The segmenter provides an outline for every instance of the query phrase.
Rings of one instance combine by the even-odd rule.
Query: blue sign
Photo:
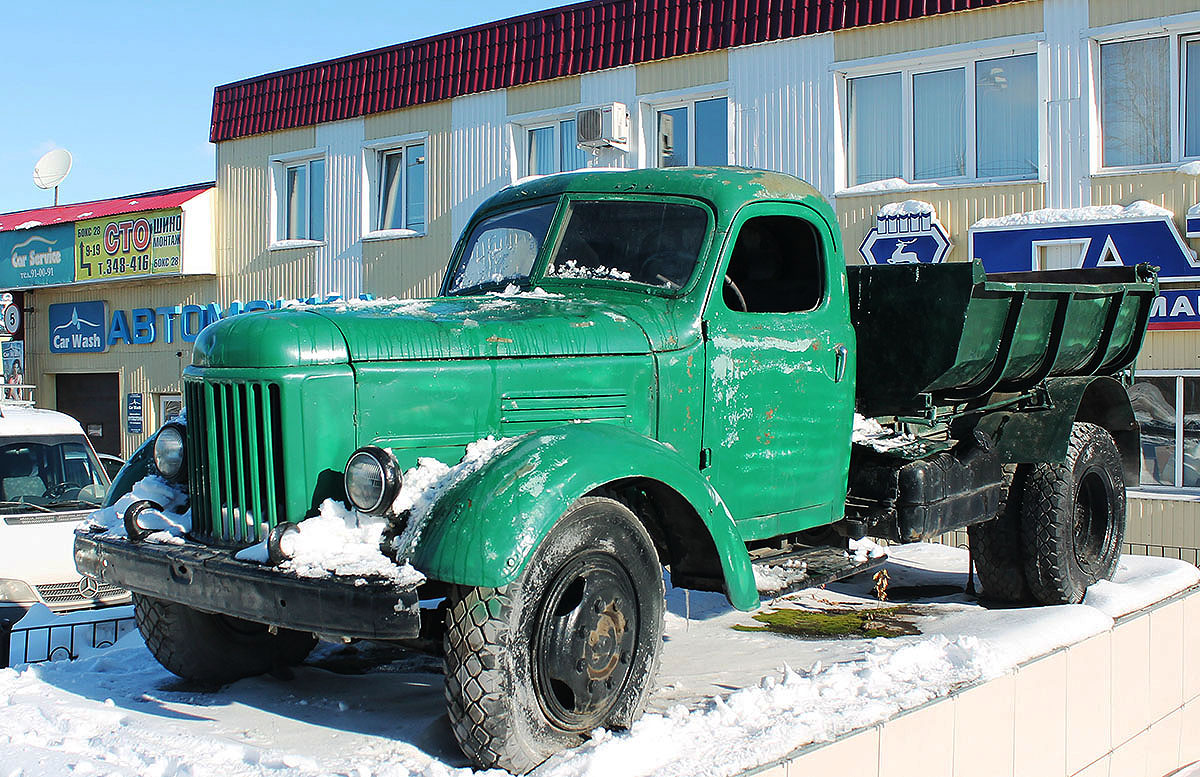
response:
[[[127,432],[130,434],[141,434],[143,431],[143,397],[142,393],[127,393],[127,400],[126,414],[127,420]]]
[[[1193,280],[1200,276],[1200,264],[1184,243],[1170,217],[1163,215],[1136,218],[971,228],[971,257],[982,261],[987,272],[1028,271],[1042,269],[1040,258],[1046,249],[1053,247],[1060,253],[1071,253],[1070,265],[1061,269],[1132,266],[1145,262],[1160,267],[1160,281]]]
[[[74,243],[75,235],[73,223],[0,232],[0,287],[10,289],[74,283]]]
[[[1185,223],[1186,227],[1185,232],[1187,238],[1200,238],[1200,203],[1192,207],[1187,213]]]
[[[50,340],[50,352],[55,353],[94,353],[103,352],[107,349],[108,341],[105,325],[106,321],[105,304],[102,300],[85,302],[51,304],[48,308],[48,320]]]
[[[1148,330],[1193,330],[1200,329],[1200,290],[1194,289],[1162,290],[1151,306]]]
[[[879,265],[892,264],[941,263],[952,247],[947,233],[938,220],[932,206],[926,203],[911,200],[904,203],[883,206],[877,213],[877,225],[869,231],[860,247],[860,253],[867,263]]]

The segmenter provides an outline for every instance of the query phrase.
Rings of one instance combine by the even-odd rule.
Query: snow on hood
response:
[[[124,515],[129,506],[138,501],[147,500],[162,506],[162,510],[148,509],[139,514],[139,525],[150,532],[143,540],[154,543],[182,544],[184,535],[190,531],[192,526],[190,507],[179,513],[180,508],[187,504],[188,498],[179,486],[154,473],[136,482],[130,492],[119,498],[114,504],[94,512],[89,516],[86,526],[92,530],[102,530],[115,537],[127,537],[124,521]]]
[[[1174,212],[1143,200],[1139,200],[1127,206],[1113,205],[1092,206],[1066,209],[1044,209],[992,218],[981,219],[971,226],[974,229],[1014,226],[1029,226],[1059,223],[1070,223],[1160,217],[1174,218]]]

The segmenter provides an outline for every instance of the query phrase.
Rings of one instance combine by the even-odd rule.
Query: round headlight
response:
[[[184,428],[177,424],[169,424],[160,429],[156,437],[153,451],[156,468],[161,475],[169,480],[174,479],[182,472],[185,458]]]
[[[367,446],[356,451],[348,460],[344,473],[344,482],[346,494],[351,504],[360,511],[372,514],[383,514],[389,509],[400,489],[401,483],[400,469],[393,455],[388,451],[377,446]]]

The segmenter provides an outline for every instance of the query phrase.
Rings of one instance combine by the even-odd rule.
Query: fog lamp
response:
[[[377,446],[366,446],[354,452],[348,460],[344,473],[344,482],[347,498],[354,507],[365,513],[379,515],[386,513],[395,499],[401,487],[401,474],[399,466],[391,452]]]

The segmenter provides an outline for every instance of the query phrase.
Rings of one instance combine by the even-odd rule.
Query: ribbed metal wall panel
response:
[[[1093,204],[1100,205],[1117,204],[1126,205],[1139,200],[1146,200],[1172,211],[1175,215],[1176,224],[1182,235],[1185,228],[1184,217],[1190,207],[1200,201],[1200,177],[1182,174],[1173,169],[1159,172],[1143,172],[1120,175],[1110,175],[1094,176],[1091,180],[1091,197]]]
[[[835,82],[829,70],[834,56],[833,34],[828,33],[783,42],[737,48],[730,51],[729,70],[730,88],[736,125],[734,148],[734,164],[781,171],[804,178],[828,196],[833,193],[834,145],[831,140],[836,134],[834,112],[836,97]]]
[[[884,204],[903,201],[910,198],[925,201],[934,206],[938,217],[949,233],[953,245],[946,261],[967,261],[969,252],[968,235],[969,227],[981,218],[990,218],[1044,208],[1044,185],[1034,182],[1003,185],[990,185],[977,187],[945,188],[904,192],[888,192],[836,197],[835,207],[841,227],[848,263],[863,263],[858,249],[867,233],[875,224],[875,214]]]
[[[1088,44],[1086,38],[1088,23],[1088,0],[1053,0],[1044,4],[1044,21],[1049,77],[1047,81],[1048,98],[1047,111],[1047,206],[1055,208],[1074,208],[1090,205],[1089,104],[1086,86],[1088,82]]]
[[[1158,330],[1148,332],[1136,364],[1137,370],[1155,370],[1200,369],[1200,331],[1178,330]]]
[[[1022,0],[594,0],[232,83],[215,89],[210,136],[213,142],[254,134],[345,119],[517,85],[638,63],[766,41],[970,9],[1002,5]]]
[[[316,129],[316,146],[326,152],[326,242],[314,253],[311,282],[315,294],[337,293],[350,298],[360,293],[362,284],[363,170],[364,120],[357,119],[318,125]]]
[[[1179,500],[1132,498],[1128,500],[1128,514],[1125,540],[1127,551],[1143,555],[1179,558],[1194,564],[1198,563],[1197,548],[1200,541],[1200,523],[1197,519],[1197,503],[1189,500]]]
[[[841,31],[835,35],[835,54],[838,62],[907,52],[915,52],[936,47],[1017,35],[1042,32],[1043,23],[1042,0],[1030,0],[970,13],[958,13],[885,26],[863,27]]]
[[[642,95],[725,82],[729,79],[729,52],[721,51],[640,64],[635,69],[637,94]]]
[[[1096,27],[1136,20],[1153,19],[1174,14],[1193,12],[1200,10],[1196,0],[1139,0],[1135,2],[1128,0],[1091,0],[1090,7],[1089,22],[1091,26]]]
[[[475,209],[486,199],[511,181],[505,129],[507,117],[507,103],[505,91],[500,90],[457,98],[451,103],[451,147],[450,170],[451,175],[450,206],[452,239],[456,240]]]

